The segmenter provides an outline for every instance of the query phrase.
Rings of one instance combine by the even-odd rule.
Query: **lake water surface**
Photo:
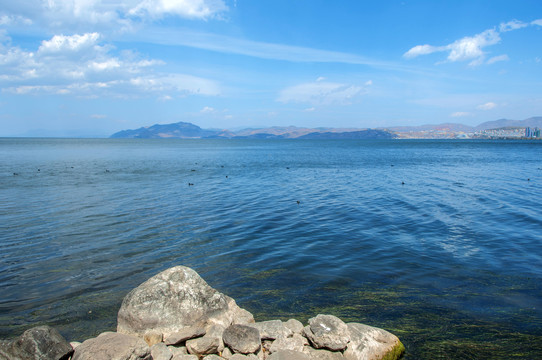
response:
[[[295,317],[303,321],[322,312],[387,329],[400,337],[407,349],[406,359],[542,359],[542,141],[475,141],[387,140],[383,141],[285,140],[131,140],[109,139],[0,139],[0,338],[17,335],[30,326],[46,323],[56,327],[69,340],[81,340],[116,327],[116,313],[125,294],[149,277],[171,266],[184,265],[194,268],[212,286],[230,296],[261,320]]]

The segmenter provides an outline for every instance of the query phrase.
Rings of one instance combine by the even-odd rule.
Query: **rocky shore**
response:
[[[396,336],[384,330],[359,323],[346,323],[332,315],[318,315],[310,319],[306,326],[294,318],[285,322],[278,320],[256,322],[251,313],[239,307],[234,300],[212,288],[192,268],[177,266],[159,273],[130,292],[124,299],[118,314],[117,332],[106,332],[80,343],[69,343],[53,328],[46,326],[32,328],[14,340],[0,340],[0,360],[70,360],[219,360],[223,359],[232,360],[391,360],[399,359],[404,351],[404,346]]]

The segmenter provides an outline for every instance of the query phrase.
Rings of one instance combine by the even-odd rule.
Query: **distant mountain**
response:
[[[493,121],[485,122],[475,127],[475,130],[479,131],[482,130],[494,129],[508,127],[537,127],[542,128],[542,117],[533,117],[523,120],[515,120],[501,119]]]
[[[193,124],[184,122],[180,122],[172,124],[166,124],[162,125],[158,124],[133,130],[124,130],[111,135],[111,138],[143,138],[147,139],[164,138],[177,138],[181,139],[200,138],[224,138],[247,139],[290,139],[294,138],[317,139],[384,139],[393,138],[394,136],[391,132],[383,130],[357,129],[301,128],[293,126],[285,127],[274,127],[259,129],[245,129],[235,132],[227,130],[205,130]]]
[[[124,130],[116,133],[110,136],[112,138],[143,138],[147,139],[158,138],[203,138],[213,136],[217,134],[217,132],[212,130],[205,130],[194,124],[183,122],[179,122],[177,123],[160,125],[158,124],[133,130]]]
[[[124,130],[111,135],[111,138],[173,138],[188,139],[211,138],[258,139],[291,139],[295,138],[302,139],[388,139],[400,137],[412,137],[414,132],[416,137],[428,137],[427,132],[432,133],[434,138],[442,137],[441,133],[451,134],[456,133],[473,133],[478,131],[511,127],[537,127],[542,128],[542,117],[533,117],[525,120],[515,120],[501,119],[482,123],[475,127],[454,123],[432,124],[417,126],[403,126],[373,129],[363,129],[349,128],[345,129],[331,128],[304,128],[292,126],[284,127],[273,127],[257,129],[245,129],[237,131],[225,130],[215,130],[203,129],[196,125],[185,122],[181,122],[170,124],[158,124],[133,130]],[[425,133],[421,135],[416,133]]]
[[[470,126],[462,124],[454,123],[430,124],[415,126],[404,126],[388,127],[385,129],[392,131],[401,133],[402,132],[411,132],[434,131],[459,132],[463,132],[467,133],[471,132],[509,127],[537,127],[542,128],[542,117],[534,117],[524,120],[517,120],[501,119],[482,123],[476,126]]]
[[[299,139],[390,139],[397,138],[397,135],[391,132],[383,130],[378,130],[369,129],[365,130],[346,132],[315,132],[304,135],[297,138]]]
[[[391,127],[385,128],[391,131],[400,132],[408,132],[431,131],[439,131],[458,132],[463,131],[461,132],[466,132],[473,131],[473,127],[467,125],[455,123],[444,123],[442,124],[428,124],[417,126],[401,126]]]

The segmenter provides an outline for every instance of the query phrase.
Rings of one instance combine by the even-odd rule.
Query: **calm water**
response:
[[[0,139],[0,338],[16,335],[34,324],[46,323],[56,327],[70,340],[81,340],[116,326],[116,312],[125,293],[161,270],[177,265],[187,265],[197,270],[211,285],[236,299],[239,304],[254,313],[258,320],[295,317],[304,320],[319,313],[331,313],[349,321],[361,322],[391,330],[405,342],[408,359],[542,359],[542,142],[486,141],[442,141],[160,140]]]

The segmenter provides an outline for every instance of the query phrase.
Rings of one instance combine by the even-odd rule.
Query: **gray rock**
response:
[[[256,353],[260,349],[261,345],[261,340],[259,332],[256,328],[244,325],[231,325],[224,331],[223,338],[224,343],[232,350],[237,353],[247,354],[252,353]]]
[[[155,360],[169,360],[173,357],[173,353],[169,350],[166,344],[162,343],[157,343],[150,348],[151,352],[152,359]]]
[[[293,334],[292,330],[285,326],[282,321],[278,320],[273,320],[269,321],[257,322],[256,323],[249,325],[259,330],[261,339],[266,340],[274,340],[280,337],[288,337]]]
[[[222,352],[221,356],[227,359],[230,359],[233,355],[233,354],[229,348],[227,347],[226,346]]]
[[[288,328],[294,333],[302,334],[303,332],[303,324],[299,321],[295,319],[290,319],[283,324]]]
[[[194,355],[176,355],[171,359],[174,360],[198,360],[198,356]]]
[[[168,346],[168,348],[174,356],[179,355],[188,355],[188,352],[185,346],[179,346],[181,347],[173,346]]]
[[[54,328],[47,326],[38,326],[25,331],[21,336],[11,341],[4,341],[0,342],[0,359],[15,360],[49,360],[68,359],[73,352],[73,348]]]
[[[267,359],[268,360],[311,360],[309,356],[301,352],[294,351],[290,350],[281,350],[279,351],[274,353],[270,355]]]
[[[213,337],[204,336],[204,337],[192,339],[186,342],[186,347],[189,353],[200,356],[205,355],[218,353],[220,344],[221,346],[220,339]]]
[[[164,340],[165,344],[170,345],[176,345],[181,343],[187,340],[202,336],[206,334],[205,328],[198,326],[190,326],[182,329],[181,330],[171,334]]]
[[[72,347],[74,349],[80,345],[81,345],[81,342],[73,341],[71,342],[70,343],[70,344]]]
[[[212,354],[207,356],[206,356],[202,359],[205,360],[224,360],[224,358],[214,354]]]
[[[366,325],[357,323],[349,323],[347,325],[351,336],[351,340],[344,354],[345,359],[350,360],[375,360],[384,358],[392,360],[398,359],[405,350],[403,345],[396,336],[384,330]]]
[[[317,315],[316,317],[309,319],[309,326],[304,327],[304,333],[307,338],[315,348],[325,348],[334,351],[339,351],[345,349],[350,340],[350,336],[347,325],[340,319],[332,315]]]
[[[104,333],[95,338],[84,341],[81,345],[76,348],[72,360],[151,360],[151,354],[149,348],[143,339],[130,335],[115,333]]]
[[[151,347],[156,344],[162,342],[163,337],[162,333],[155,330],[149,330],[145,332],[144,337],[143,337],[148,346]]]
[[[286,337],[280,336],[274,341],[269,349],[269,352],[272,353],[282,350],[292,350],[302,352],[304,348],[305,340],[304,342],[304,337],[299,334],[295,334],[291,337]]]
[[[180,331],[184,328],[196,325],[203,326],[216,323],[226,327],[233,323],[244,323],[253,321],[253,317],[249,312],[238,307],[234,300],[212,288],[192,269],[182,266],[178,266],[166,270],[152,277],[126,295],[119,310],[117,332],[141,336],[149,329],[153,329],[164,334],[165,338],[174,333]]]
[[[309,346],[306,346],[303,351],[303,352],[309,356],[311,360],[346,360],[341,352],[337,352],[331,351],[324,349],[315,349]]]
[[[254,354],[242,355],[244,354],[235,354],[228,359],[230,360],[258,360],[258,357]]]

